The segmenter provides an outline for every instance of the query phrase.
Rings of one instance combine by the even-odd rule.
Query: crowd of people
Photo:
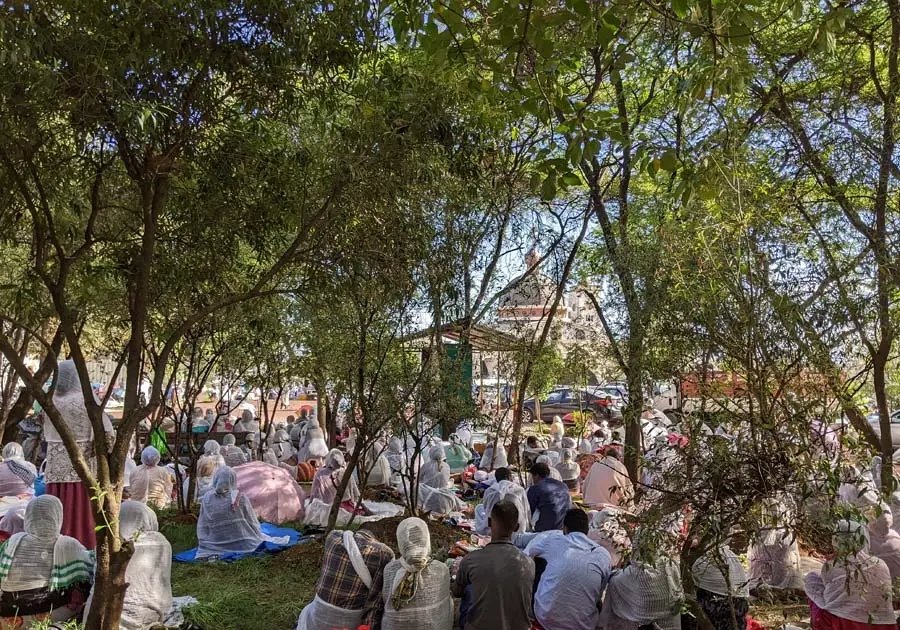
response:
[[[471,432],[463,426],[444,442],[432,435],[363,439],[350,431],[341,448],[329,448],[317,421],[302,415],[261,436],[257,420],[245,412],[221,443],[208,438],[190,473],[177,476],[154,445],[129,453],[118,525],[120,538],[134,542],[135,553],[128,567],[122,628],[146,628],[165,621],[172,605],[170,544],[160,532],[155,511],[168,507],[181,489],[199,504],[196,560],[211,560],[254,552],[273,540],[264,534],[258,508],[239,488],[239,474],[251,461],[290,473],[285,479],[310,483],[304,506],[337,504],[341,514],[371,516],[362,489],[374,485],[416,504],[420,512],[468,526],[481,542],[461,559],[445,563],[434,559],[428,522],[413,516],[402,521],[395,532],[399,557],[369,530],[332,530],[325,536],[322,566],[313,601],[304,608],[297,622],[300,630],[344,628],[451,630],[529,630],[672,630],[694,628],[694,615],[701,611],[716,630],[748,628],[750,595],[756,588],[785,589],[806,594],[814,630],[884,630],[897,627],[892,606],[892,581],[900,579],[900,534],[891,514],[900,507],[900,493],[882,498],[877,482],[878,460],[868,470],[848,466],[836,497],[858,518],[839,520],[833,534],[834,557],[803,577],[798,542],[790,525],[796,506],[785,492],[767,499],[762,506],[766,521],[750,542],[747,568],[724,537],[702,551],[690,567],[694,610],[683,590],[681,561],[688,515],[677,511],[656,522],[643,522],[648,502],[656,502],[660,488],[659,467],[648,466],[639,485],[627,474],[618,437],[603,424],[594,428],[581,441],[566,436],[561,421],[553,421],[548,440],[530,435],[516,458],[522,468],[511,468],[506,446],[498,438],[476,453]],[[0,466],[0,496],[21,499],[0,520],[0,535],[8,537],[0,550],[0,620],[59,621],[79,615],[91,607],[95,526],[87,493],[57,432],[48,426],[44,489],[36,491],[38,471],[15,442],[4,446]],[[78,378],[70,362],[62,362],[53,399],[87,464],[93,467],[95,445]],[[667,417],[648,408],[643,419],[647,461],[671,462],[678,440],[671,441]],[[196,422],[206,422],[205,414],[194,412]]]

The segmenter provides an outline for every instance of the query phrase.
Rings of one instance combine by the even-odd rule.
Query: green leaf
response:
[[[678,18],[683,19],[687,16],[689,11],[689,7],[688,0],[672,0],[672,9]]]
[[[679,160],[674,150],[668,149],[659,157],[659,164],[660,168],[669,172],[675,172],[678,168],[679,164]]]
[[[556,176],[551,173],[543,182],[541,186],[541,199],[544,201],[551,201],[556,195],[557,187]]]
[[[590,6],[586,0],[573,0],[571,4],[573,9],[575,13],[583,17],[587,18],[591,16],[591,11]]]

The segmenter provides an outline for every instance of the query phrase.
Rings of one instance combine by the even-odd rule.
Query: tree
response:
[[[137,424],[160,408],[168,364],[185,333],[217,310],[270,294],[295,289],[303,274],[288,274],[347,218],[347,195],[359,192],[359,183],[398,176],[386,148],[398,134],[389,124],[368,128],[378,136],[362,136],[349,126],[365,96],[344,89],[349,81],[375,88],[379,78],[354,71],[375,48],[375,18],[350,5],[282,7],[275,11],[269,3],[193,3],[173,7],[62,3],[46,7],[19,5],[2,16],[0,43],[5,56],[0,97],[0,176],[12,199],[4,207],[4,225],[15,224],[15,240],[30,252],[20,279],[37,288],[36,297],[51,303],[67,350],[77,366],[99,456],[96,471],[89,470],[42,380],[28,373],[14,345],[0,337],[0,349],[60,433],[82,481],[92,490],[95,521],[111,525],[98,530],[96,597],[87,625],[92,628],[117,628],[130,546],[119,539],[117,518],[126,453]],[[122,331],[126,398],[114,448],[107,454],[100,407],[91,393],[86,351],[78,335],[86,322]],[[139,401],[140,380],[145,371],[154,378],[148,402]],[[145,349],[152,338],[159,350],[150,365]],[[5,321],[17,321],[15,310],[3,314]],[[385,193],[370,187],[374,199]]]

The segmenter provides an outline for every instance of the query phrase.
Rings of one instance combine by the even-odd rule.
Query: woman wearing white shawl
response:
[[[624,464],[620,461],[619,452],[611,448],[603,459],[594,463],[588,473],[582,485],[582,492],[584,501],[587,505],[601,507],[605,505],[610,505],[623,507],[630,504],[634,495],[633,485]]]
[[[258,433],[260,430],[260,423],[255,417],[254,411],[245,408],[242,412],[241,419],[234,425],[234,433]]]
[[[525,533],[531,530],[531,524],[529,519],[530,509],[525,489],[506,478],[495,482],[484,491],[483,501],[475,507],[475,532],[483,536],[490,535],[491,531],[488,521],[488,517],[496,504],[503,500],[511,501],[516,507],[518,514],[518,524],[517,533]],[[503,469],[508,477],[508,469]]]
[[[557,464],[555,468],[559,474],[561,479],[567,486],[571,490],[577,490],[580,476],[580,468],[575,461],[575,457],[574,450],[570,448],[564,448],[561,454],[561,461]]]
[[[227,466],[232,467],[247,463],[247,459],[244,453],[240,448],[236,446],[236,437],[233,433],[227,435],[223,438],[222,449],[223,458]]]
[[[642,626],[654,624],[660,630],[681,630],[680,610],[683,596],[679,566],[672,558],[678,558],[673,541],[668,541],[673,548],[652,553],[649,547],[640,544],[641,534],[640,529],[636,534],[635,552],[627,566],[612,573],[608,583],[601,613],[599,627],[604,630],[636,630]]]
[[[204,445],[204,454],[198,459],[197,468],[197,481],[196,498],[198,499],[210,489],[213,477],[217,469],[226,465],[225,461],[221,454],[221,446],[214,440],[207,440]]]
[[[498,443],[496,449],[496,455],[493,445],[488,445],[485,449],[479,464],[480,469],[489,471],[508,467],[506,450],[503,445]]]
[[[892,580],[900,579],[900,535],[892,528],[893,522],[892,512],[889,506],[882,504],[880,508],[880,514],[869,524],[870,550],[872,555],[882,560],[888,567]]]
[[[321,466],[329,450],[324,438],[324,434],[321,428],[317,425],[313,425],[307,430],[305,443],[299,451],[298,458],[299,462],[307,462],[311,460],[315,460],[317,466]]]
[[[446,565],[431,558],[430,532],[426,523],[420,518],[406,518],[399,524],[396,534],[400,558],[389,562],[384,569],[383,593],[384,611],[381,626],[382,630],[451,630],[453,626],[453,602],[450,595],[450,574]]]
[[[338,449],[332,449],[325,458],[324,464],[316,473],[313,479],[310,496],[311,500],[316,499],[332,506],[347,465],[343,455]],[[352,510],[359,498],[359,491],[355,477],[351,475],[341,503],[352,502],[353,507],[347,506]]]
[[[550,440],[550,448],[560,448],[562,439],[563,439],[565,429],[562,420],[560,416],[554,416],[554,417],[549,430]]]
[[[296,461],[296,457],[297,453],[292,444],[288,433],[285,429],[280,429],[275,432],[271,451],[280,464],[289,464]]]
[[[387,451],[385,455],[390,467],[392,475],[392,483],[399,486],[402,476],[406,471],[406,456],[402,441],[397,437],[392,437],[389,441]]]
[[[896,630],[896,621],[892,607],[892,593],[890,572],[884,562],[869,554],[869,542],[866,527],[859,522],[840,520],[833,535],[833,541],[836,557],[823,565],[820,573],[812,572],[806,575],[805,590],[810,602],[812,628],[850,628],[878,630]]]
[[[45,465],[46,492],[59,498],[63,504],[66,516],[61,533],[78,539],[87,549],[93,549],[96,545],[95,527],[89,491],[83,484],[73,465],[60,435],[48,419],[43,426],[44,436],[47,446]],[[96,468],[95,446],[93,426],[87,413],[82,385],[73,361],[67,360],[59,363],[53,402],[91,470]],[[107,452],[111,452],[115,442],[115,430],[109,417],[104,412],[102,416]]]
[[[149,503],[158,508],[166,508],[170,503],[175,480],[169,468],[159,466],[160,458],[160,453],[155,447],[149,446],[144,448],[141,454],[142,465],[137,467],[131,476],[131,499],[144,503]]]
[[[170,543],[158,530],[158,522],[155,513],[144,504],[134,501],[124,501],[121,506],[119,518],[119,538],[133,542],[134,552],[127,565],[125,580],[127,584],[119,630],[144,630],[163,623],[171,610],[172,604],[171,574],[172,550]],[[93,593],[87,604],[86,610],[90,609]]]
[[[749,578],[740,560],[726,543],[695,560],[692,566],[692,573],[697,592],[698,603],[714,627],[723,629],[746,628],[746,619],[749,608]]]
[[[419,474],[419,482],[435,489],[447,488],[452,486],[450,469],[446,461],[444,447],[440,444],[436,444],[429,449],[428,454],[428,461],[423,465]]]
[[[800,557],[797,539],[790,527],[791,513],[785,501],[780,498],[773,498],[763,501],[763,526],[752,543],[748,554],[750,567],[750,589],[762,584],[781,589],[798,589],[804,587],[800,568]]]
[[[214,557],[228,553],[245,553],[255,551],[264,540],[257,517],[248,498],[238,492],[236,476],[233,470],[227,466],[219,469],[214,475],[212,489],[201,498],[197,529],[198,542],[197,559]]]
[[[383,486],[390,485],[391,477],[391,470],[387,458],[383,455],[386,448],[382,440],[376,440],[374,444],[369,448],[360,465],[362,469],[357,469],[365,474],[365,486]]]
[[[0,618],[17,617],[27,628],[31,622],[40,620],[63,621],[75,616],[89,590],[93,567],[91,557],[78,540],[60,534],[63,518],[63,504],[53,495],[43,495],[30,501],[25,511],[24,532],[13,535],[0,550]],[[76,591],[81,594],[73,599]],[[2,619],[0,624],[8,620]]]
[[[2,454],[3,460],[0,464],[0,497],[24,495],[34,496],[34,482],[37,475],[36,466],[25,460],[23,448],[17,442],[11,442],[3,447]]]
[[[617,508],[608,507],[590,514],[590,526],[588,534],[588,538],[602,546],[610,555],[612,568],[617,567],[626,553],[631,549],[631,542],[627,532],[620,518],[621,511]]]

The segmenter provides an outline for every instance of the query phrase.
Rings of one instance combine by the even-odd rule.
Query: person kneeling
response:
[[[63,505],[54,495],[43,495],[32,500],[26,508],[23,533],[14,534],[5,544],[0,553],[0,617],[4,618],[1,623],[5,627],[9,617],[27,627],[34,620],[64,621],[76,615],[89,591],[93,568],[90,555],[78,540],[60,534],[63,520]]]
[[[355,532],[334,530],[325,538],[321,575],[317,584],[315,599],[302,610],[296,630],[332,630],[336,628],[356,628],[360,625],[379,626],[384,612],[382,595],[385,566],[394,559],[393,552],[365,529]]]
[[[264,540],[257,517],[248,498],[237,490],[237,482],[235,472],[228,466],[217,469],[213,479],[212,488],[201,499],[197,528],[198,542],[197,559],[210,558],[229,553],[248,553],[256,550]]]

